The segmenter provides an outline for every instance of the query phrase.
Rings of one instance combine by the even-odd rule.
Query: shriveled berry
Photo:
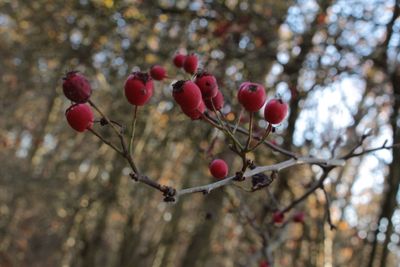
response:
[[[276,223],[282,223],[284,219],[284,214],[282,212],[278,211],[277,211],[273,213],[273,222]]]
[[[63,92],[66,97],[72,101],[78,103],[83,103],[87,102],[91,95],[92,91],[91,86],[88,80],[83,75],[76,71],[72,71],[67,73],[65,77],[63,79]]]
[[[210,163],[209,168],[210,173],[216,178],[219,179],[221,179],[227,176],[228,172],[228,166],[224,160],[220,159],[215,159]]]
[[[186,72],[192,74],[193,74],[197,71],[198,63],[198,59],[196,55],[195,54],[191,54],[187,56],[186,56],[183,67]]]
[[[150,70],[150,74],[153,79],[156,80],[160,81],[167,77],[167,74],[165,68],[159,65],[153,65]]]
[[[125,91],[125,95],[128,101],[133,105],[141,106],[147,103],[150,99],[153,93],[153,82],[149,74],[142,72],[132,72],[128,77],[125,83],[124,87]]]
[[[183,112],[189,117],[193,120],[196,120],[201,119],[202,115],[205,111],[206,108],[204,103],[205,102],[201,101],[198,107],[192,110],[187,110],[181,107]]]
[[[173,96],[175,100],[182,108],[182,109],[189,110],[193,110],[197,108],[202,101],[200,89],[198,87],[195,83],[189,80],[187,81],[183,81],[183,80],[177,82],[173,84]]]
[[[208,109],[213,110],[219,110],[223,107],[224,103],[224,98],[221,92],[221,91],[218,90],[217,95],[214,97],[210,99],[206,99],[204,100],[205,104],[206,105]]]
[[[248,82],[244,82],[239,88],[238,95],[238,100],[247,111],[251,112],[255,112],[261,109],[264,104],[266,100],[266,96],[264,87],[260,84]]]
[[[293,221],[297,223],[303,223],[304,221],[305,216],[304,212],[300,211],[299,211],[295,213],[293,217]]]
[[[285,118],[287,114],[288,110],[288,105],[285,103],[280,99],[272,99],[272,100],[268,102],[265,108],[264,112],[264,116],[265,120],[271,124],[278,124],[282,122]]]
[[[184,64],[186,57],[185,55],[177,53],[174,57],[173,60],[174,65],[179,68],[182,68]]]
[[[70,126],[74,129],[79,132],[83,132],[87,129],[89,129],[93,126],[94,117],[93,113],[90,107],[86,104],[74,104],[67,109],[65,114],[68,122]]]
[[[203,99],[207,99],[215,97],[218,91],[218,85],[215,76],[205,71],[201,71],[196,74],[195,84],[196,83],[197,84],[201,91]]]

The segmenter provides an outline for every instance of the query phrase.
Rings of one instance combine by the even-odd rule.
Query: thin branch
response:
[[[330,207],[330,199],[328,194],[324,186],[322,184],[321,188],[324,194],[326,200],[325,205],[326,212],[327,216],[327,221],[329,225],[331,230],[337,229],[335,228],[337,227],[333,224],[331,216]]]
[[[273,165],[261,166],[255,168],[251,170],[247,170],[243,175],[244,179],[252,176],[256,174],[265,172],[270,171],[276,171],[278,172],[284,169],[294,166],[306,164],[316,164],[322,166],[326,168],[330,167],[343,166],[345,162],[344,160],[335,160],[337,159],[329,160],[321,159],[309,157],[301,157],[297,159],[291,159]],[[230,184],[234,182],[238,178],[236,174],[235,176],[231,176],[219,181],[212,183],[206,185],[183,189],[177,191],[176,194],[177,197],[188,194],[200,192],[207,194],[216,189]]]
[[[164,201],[170,202],[175,200],[173,196],[176,194],[176,190],[174,188],[164,185],[162,185],[151,179],[148,176],[142,175],[135,173],[131,172],[133,173],[130,173],[131,178],[135,181],[143,183],[162,192],[164,196],[165,196]]]
[[[283,213],[285,213],[289,211],[297,205],[306,199],[310,195],[323,185],[323,183],[328,176],[329,171],[333,168],[331,167],[328,169],[327,169],[319,179],[319,180],[314,183],[302,196],[295,200],[291,203],[285,208],[280,211]]]
[[[400,147],[400,143],[394,144],[390,146],[386,146],[385,142],[382,146],[374,148],[362,150],[364,151],[357,153],[348,154],[340,158],[346,160],[351,158],[358,157],[362,155],[366,154],[380,150],[385,149],[391,149]]]

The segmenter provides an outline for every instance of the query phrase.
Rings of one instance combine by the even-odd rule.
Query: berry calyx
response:
[[[201,119],[202,116],[205,111],[206,108],[204,103],[205,102],[201,101],[198,107],[192,110],[187,110],[181,107],[182,111],[189,117],[193,120],[196,120]]]
[[[273,213],[273,222],[276,223],[282,223],[284,219],[284,213],[280,212],[281,211],[277,211]]]
[[[183,66],[184,70],[188,73],[193,74],[197,71],[198,63],[198,59],[196,55],[195,54],[191,54],[187,56],[186,57]]]
[[[304,212],[300,211],[299,211],[295,213],[293,217],[293,221],[297,223],[302,223],[304,222],[305,214]]]
[[[153,79],[156,80],[160,81],[167,77],[167,74],[165,68],[159,65],[153,65],[150,70],[150,74]]]
[[[151,97],[153,93],[153,82],[149,74],[142,72],[132,72],[128,77],[124,85],[125,95],[127,99],[132,105],[141,106],[147,103]]]
[[[186,57],[185,55],[177,53],[174,57],[173,60],[174,65],[179,68],[182,68],[184,64]]]
[[[209,110],[214,110],[215,107],[215,110],[219,110],[223,107],[224,103],[224,98],[221,92],[221,91],[218,90],[217,95],[214,97],[210,99],[206,99],[204,100],[205,104]]]
[[[219,179],[221,179],[227,176],[228,172],[228,166],[224,160],[220,159],[215,159],[210,163],[209,168],[210,173],[216,178]]]
[[[207,99],[212,98],[216,96],[218,91],[218,85],[215,76],[205,71],[201,71],[196,74],[195,84],[196,83],[197,84],[201,91],[203,99]]]
[[[272,99],[272,100],[268,102],[265,108],[264,112],[264,116],[265,120],[271,124],[278,124],[282,122],[285,118],[287,114],[288,110],[288,105],[285,103],[280,99]]]
[[[88,129],[91,129],[93,125],[94,117],[93,113],[90,107],[86,104],[74,104],[67,109],[65,113],[66,117],[67,120],[70,126],[75,130],[79,132],[83,132]]]
[[[249,82],[243,82],[239,88],[238,95],[238,100],[241,105],[248,111],[251,112],[255,112],[261,109],[264,104],[266,100],[265,88],[260,84]]]
[[[182,81],[184,80],[176,82],[172,85],[173,87],[173,96],[175,100],[182,108],[182,109],[189,110],[193,110],[197,108],[202,100],[201,96],[201,92],[197,85],[193,82],[189,80],[187,81]]]
[[[66,97],[70,100],[77,103],[84,103],[88,101],[91,95],[92,91],[91,86],[89,82],[86,78],[86,77],[76,71],[72,71],[67,73],[65,77],[63,79],[63,92]]]

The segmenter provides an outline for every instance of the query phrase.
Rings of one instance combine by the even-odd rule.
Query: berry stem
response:
[[[96,131],[91,128],[89,128],[88,131],[89,131],[94,135],[97,137],[103,142],[109,146],[117,152],[122,155],[123,155],[123,152],[120,150],[114,145],[110,142],[108,141],[103,137]]]
[[[249,128],[248,132],[249,132],[248,137],[245,148],[244,149],[244,154],[245,154],[250,151],[249,149],[250,143],[252,139],[253,131],[254,116],[254,112],[250,112],[250,114]]]
[[[232,132],[234,135],[238,127],[244,112],[244,108],[242,107],[239,114],[238,119],[237,117],[237,122],[236,122],[234,127],[232,131]]]
[[[89,99],[88,102],[101,116],[101,117],[105,119],[110,126],[111,124],[111,126],[117,134],[118,135],[120,135],[120,129],[119,131],[116,127],[104,113]]]
[[[132,157],[127,147],[125,139],[120,130],[119,131],[116,127],[106,115],[90,100],[89,99],[89,103],[112,127],[120,140],[120,141],[122,148],[122,152],[119,153],[126,159],[133,170],[136,174],[139,174],[139,170],[134,162]],[[98,135],[99,138],[107,144],[105,139],[104,138],[100,138],[100,135]],[[116,150],[119,151],[121,150]]]
[[[256,145],[249,149],[249,151],[252,151],[256,149],[260,144],[264,143],[264,142],[270,133],[272,129],[272,125],[271,124],[267,124],[269,125],[267,126],[266,131],[261,139]]]
[[[239,147],[241,151],[242,149],[243,151],[243,147],[241,144],[236,138],[227,125],[228,123],[225,124],[222,120],[220,115],[216,109],[214,104],[212,100],[211,102],[213,109],[213,110],[216,115],[219,125],[221,125],[222,129],[222,130],[232,141],[235,147]]]
[[[137,118],[137,113],[138,107],[136,104],[133,109],[133,116],[131,124],[130,140],[129,144],[129,148],[128,150],[130,155],[132,155],[132,150],[133,144],[135,133],[136,124]]]
[[[214,127],[222,131],[224,131],[224,128],[223,128],[215,122],[208,117],[207,115],[203,114],[202,113],[202,117],[203,119]]]

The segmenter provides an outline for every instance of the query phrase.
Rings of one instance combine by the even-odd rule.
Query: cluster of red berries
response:
[[[217,112],[223,108],[224,102],[224,98],[222,93],[219,89],[216,77],[207,71],[198,69],[198,57],[194,54],[184,55],[179,53],[174,56],[173,61],[174,65],[179,68],[183,68],[187,73],[192,74],[194,78],[190,80],[181,80],[176,82],[172,85],[173,89],[172,93],[173,97],[181,108],[182,112],[193,120],[202,119],[207,108],[211,111]],[[94,116],[90,106],[86,104],[91,96],[92,90],[89,82],[83,75],[75,71],[67,73],[63,83],[63,91],[66,97],[71,100],[74,104],[67,109],[66,114],[67,120],[71,127],[77,131],[82,132],[92,127],[94,120]],[[265,104],[264,117],[267,122],[274,125],[281,123],[287,115],[288,107],[281,99],[273,99],[265,105],[266,99],[266,95],[265,88],[260,84],[252,82],[243,82],[239,87],[237,96],[239,102],[247,112],[258,112]],[[149,102],[153,94],[154,88],[153,80],[161,81],[168,77],[166,70],[162,65],[153,65],[149,72],[141,72],[137,71],[130,74],[127,78],[124,85],[124,93],[129,103],[136,106],[142,106]],[[209,168],[212,175],[216,178],[221,179],[227,176],[228,172],[228,166],[222,159],[217,159],[210,163]],[[276,221],[283,220],[283,213],[281,219],[277,217]]]
[[[183,55],[183,54],[178,53],[174,56],[173,61],[174,65],[179,68],[183,68],[186,72],[192,74],[196,73],[198,66],[198,59],[196,55],[192,53],[192,54],[187,55]]]
[[[93,126],[94,117],[93,113],[89,105],[85,104],[88,102],[92,92],[91,86],[87,79],[82,75],[76,71],[72,71],[67,73],[63,80],[63,91],[65,96],[70,100],[75,103],[67,109],[65,114],[68,122],[72,128],[79,132],[83,132],[87,129],[89,129]]]

